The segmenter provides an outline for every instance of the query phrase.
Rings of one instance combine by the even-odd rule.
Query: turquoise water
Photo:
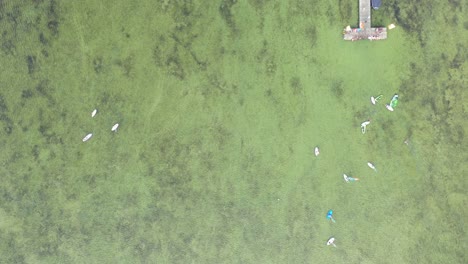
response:
[[[466,263],[467,181],[463,177],[467,170],[466,113],[466,23],[463,14],[468,5],[460,1],[426,3],[385,1],[381,9],[373,14],[374,25],[397,24],[385,41],[344,42],[341,33],[345,25],[357,26],[357,1],[183,1],[45,1],[6,1],[0,5],[2,34],[0,84],[1,197],[0,202],[0,253],[5,263],[398,263]],[[400,95],[398,107],[391,113],[384,106],[396,92]],[[326,212],[333,208],[336,223],[327,222]],[[382,94],[384,98],[375,106],[370,103],[370,97]],[[360,123],[371,118],[366,134],[361,133]],[[337,247],[326,247],[326,241],[334,235]],[[345,183],[343,173],[361,180]],[[94,135],[86,144],[80,140],[89,132]],[[377,173],[366,167],[369,160],[377,167]],[[322,154],[315,158],[313,148],[319,146]],[[109,131],[115,123],[121,123],[116,133]],[[93,118],[89,115],[97,107],[99,113]]]

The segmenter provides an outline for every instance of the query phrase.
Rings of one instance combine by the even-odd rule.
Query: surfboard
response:
[[[316,146],[314,150],[315,156],[318,156],[320,153],[318,146],[317,148]]]
[[[119,124],[117,123],[111,128],[112,129],[110,130],[115,132],[119,126]]]
[[[390,105],[386,104],[386,108],[390,111],[394,111],[394,110]]]
[[[88,141],[92,136],[94,134],[90,133],[86,135],[82,140],[84,142]]]
[[[94,109],[91,114],[92,118],[93,117],[97,114],[97,109]]]
[[[345,174],[343,174],[344,180],[347,182],[349,182],[348,176]]]

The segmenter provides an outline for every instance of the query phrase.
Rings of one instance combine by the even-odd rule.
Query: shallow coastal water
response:
[[[468,27],[463,15],[468,5],[462,1],[430,1],[424,5],[416,1],[384,1],[380,10],[372,12],[373,25],[384,26],[394,22],[398,27],[389,31],[387,41],[343,42],[341,32],[346,25],[357,26],[358,1],[165,1],[42,1],[3,1],[0,5],[1,44],[0,97],[0,176],[0,254],[6,263],[443,263],[466,263],[467,180],[467,155],[466,44],[463,39]],[[398,92],[399,104],[393,113],[383,106]],[[327,210],[333,209],[336,223],[326,222]],[[363,135],[359,124],[369,118],[371,122]],[[384,95],[375,106],[370,103],[370,96]],[[361,180],[345,183],[343,173]],[[327,239],[334,236],[337,247],[326,246]],[[82,137],[93,132],[93,137],[83,144]],[[367,161],[376,165],[377,173],[367,167]],[[314,146],[320,146],[320,156],[314,157]],[[111,129],[118,122],[120,128],[114,133]],[[93,119],[90,115],[95,108],[99,110]]]

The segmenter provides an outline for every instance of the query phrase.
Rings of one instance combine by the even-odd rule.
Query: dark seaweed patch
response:
[[[59,25],[58,18],[59,18],[57,10],[58,9],[56,1],[52,0],[50,2],[50,4],[48,10],[48,18],[47,27],[53,36],[58,36],[59,32]]]
[[[179,38],[176,34],[172,34],[171,37],[179,46],[183,47],[183,50],[187,51],[200,69],[202,70],[206,70],[207,66],[207,62],[205,61],[200,60],[193,50],[191,49],[191,45],[194,40],[196,39],[197,35],[189,34],[186,40]],[[175,50],[179,51],[178,49]]]
[[[185,79],[186,75],[179,53],[181,52],[180,48],[181,46],[184,50],[183,45],[184,45],[174,34],[172,38],[167,38],[163,36],[160,36],[157,43],[153,49],[153,58],[155,63],[157,67],[162,67],[171,75],[181,80]]]
[[[179,58],[178,54],[174,54],[174,55],[169,57],[166,61],[165,65],[168,70],[169,74],[170,74],[181,80],[185,79],[185,72],[181,64],[180,58]]]
[[[38,145],[34,145],[32,150],[32,154],[34,158],[34,160],[36,160],[37,161],[39,157],[39,149]]]
[[[38,131],[42,134],[40,135],[46,136],[48,135],[47,132],[49,128],[48,126],[44,125],[41,124],[38,129]]]
[[[33,74],[36,70],[37,65],[36,64],[36,57],[31,55],[28,55],[26,58],[26,60],[28,68],[28,74]]]
[[[52,132],[49,125],[47,124],[41,124],[38,129],[38,130],[40,133],[45,139],[48,144],[63,144],[63,142],[62,138],[58,136],[55,132]]]
[[[256,9],[261,10],[265,7],[264,6],[268,0],[249,0],[249,3]]]
[[[274,56],[271,56],[265,61],[266,73],[271,76],[275,74],[277,69],[277,65]]]
[[[275,74],[277,69],[277,63],[276,63],[274,55],[270,54],[269,50],[268,49],[268,43],[265,39],[263,42],[262,48],[257,52],[256,59],[259,63],[264,62],[265,66],[265,70],[268,75],[271,76]]]
[[[336,80],[338,81],[333,81],[330,87],[330,90],[333,95],[338,99],[340,99],[342,98],[344,93],[343,82],[342,80]]]
[[[441,57],[440,55],[441,60],[446,61],[448,60],[448,58],[447,54],[443,53],[441,53]]]
[[[8,108],[4,99],[3,95],[0,95],[0,114],[3,114],[1,115],[5,114],[6,111],[8,111]]]
[[[339,0],[338,3],[341,19],[343,21],[349,21],[351,18],[351,13],[353,10],[351,4],[353,2],[346,0]]]
[[[453,9],[455,9],[460,8],[460,4],[461,0],[448,0],[448,1]]]
[[[396,1],[390,4],[390,10],[394,10],[394,15],[398,23],[407,31],[412,33],[416,35],[422,47],[426,46],[426,41],[427,37],[425,31],[423,30],[426,18],[430,16],[431,10],[431,6],[429,5],[420,4],[418,0],[409,0],[407,1]]]
[[[50,92],[54,92],[53,91],[52,87],[49,86],[49,81],[47,80],[42,80],[36,85],[35,89],[39,94],[47,99],[50,105],[54,105],[55,104],[55,100],[54,99],[51,95]]]
[[[93,66],[95,73],[99,74],[100,73],[102,72],[103,64],[103,58],[100,56],[99,56],[93,59]]]
[[[133,253],[138,259],[139,257],[143,264],[144,263],[148,262],[151,253],[155,251],[157,248],[154,242],[148,240],[143,238],[138,241],[133,247]]]
[[[242,97],[238,99],[238,102],[240,106],[243,106],[245,102],[244,98]]]
[[[192,58],[197,64],[201,70],[206,70],[207,68],[208,63],[205,61],[200,60],[196,54],[191,50],[189,51]]]
[[[5,133],[8,135],[10,135],[12,133],[13,129],[12,123],[10,122],[11,123],[7,123],[4,128]]]
[[[333,25],[336,20],[335,13],[333,8],[329,7],[330,8],[327,8],[326,12],[326,16],[328,19],[328,23]],[[305,10],[303,9],[302,9],[300,10]]]
[[[361,122],[369,118],[369,116],[368,112],[364,109],[354,112],[353,118],[353,122],[356,123]]]
[[[303,87],[301,81],[299,77],[294,77],[290,79],[290,86],[292,90],[294,95],[299,95],[303,93]]]
[[[13,121],[7,116],[8,108],[4,99],[2,95],[0,95],[0,120],[3,124],[4,125],[3,129],[7,135],[10,135],[12,133],[14,124],[13,125]]]
[[[232,14],[232,8],[236,3],[238,1],[234,0],[223,0],[220,6],[219,7],[219,12],[221,16],[227,25],[232,31],[236,31],[236,26],[233,15]]]
[[[16,47],[13,42],[12,40],[4,40],[2,43],[1,47],[3,52],[8,55],[14,55],[15,53]]]
[[[394,121],[390,119],[391,120],[386,120],[385,122],[381,122],[381,127],[385,132],[389,138],[395,138],[395,134],[393,129],[394,127]]]
[[[125,76],[129,78],[131,77],[133,72],[134,66],[134,57],[131,55],[122,60],[118,60],[116,64],[121,67],[122,70]]]
[[[39,39],[42,44],[44,45],[48,45],[49,43],[49,42],[45,36],[43,32],[42,31],[39,35]]]
[[[465,62],[467,58],[466,53],[466,48],[465,48],[460,44],[458,45],[457,46],[457,52],[450,65],[450,67],[455,69],[459,69],[461,65]]]
[[[311,47],[315,47],[317,40],[317,31],[315,26],[314,25],[310,25],[306,30],[305,35],[306,37],[309,41]]]
[[[48,28],[54,36],[58,35],[59,31],[58,32],[59,25],[58,21],[54,20],[50,21],[49,21],[47,25]]]
[[[15,33],[16,35],[16,31],[19,21],[20,21],[21,13],[20,7],[17,5],[15,5],[10,12],[7,12],[6,16],[8,20],[12,26]]]
[[[100,100],[101,104],[105,105],[109,103],[111,98],[111,95],[107,92],[103,92],[99,97],[99,102]]]
[[[258,62],[261,62],[267,57],[268,53],[268,44],[267,40],[263,40],[262,44],[263,44],[261,49],[257,52],[257,54],[256,58]]]
[[[454,130],[455,131],[454,136],[454,137],[453,141],[457,143],[458,144],[462,144],[462,143],[464,140],[465,131],[463,127],[461,125],[457,125]]]
[[[458,25],[459,20],[457,15],[456,14],[454,15],[453,16],[451,20],[451,23],[453,27],[457,27]]]

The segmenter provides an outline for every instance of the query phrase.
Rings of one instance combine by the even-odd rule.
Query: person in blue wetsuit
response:
[[[331,220],[334,224],[335,222],[335,221],[332,215],[333,215],[333,210],[329,210],[327,214],[327,219]]]

